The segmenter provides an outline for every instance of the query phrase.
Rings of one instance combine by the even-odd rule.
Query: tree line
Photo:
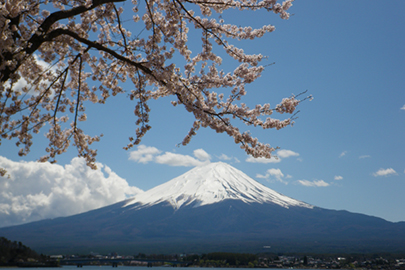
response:
[[[258,255],[254,254],[242,253],[218,252],[212,252],[214,253],[195,254],[191,254],[183,256],[175,255],[158,255],[154,254],[148,255],[140,253],[134,257],[142,259],[170,260],[183,261],[196,266],[205,267],[217,267],[240,266],[254,267],[258,262]]]
[[[27,261],[28,258],[35,259],[41,259],[41,256],[39,255],[28,247],[24,245],[20,242],[15,241],[11,241],[7,239],[4,237],[0,237],[0,265],[4,265],[16,263],[20,261]]]
[[[45,266],[57,266],[57,262],[53,262],[49,261],[49,257],[43,254],[39,254],[30,248],[22,244],[22,242],[16,241],[11,241],[4,237],[0,237],[0,266],[38,266],[36,267]]]

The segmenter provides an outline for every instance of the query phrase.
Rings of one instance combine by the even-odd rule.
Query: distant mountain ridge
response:
[[[22,241],[37,251],[45,253],[72,253],[107,252],[118,251],[125,254],[150,253],[198,253],[218,251],[239,252],[262,252],[264,246],[271,246],[271,252],[392,252],[405,253],[405,222],[392,223],[379,218],[342,211],[324,209],[301,202],[276,192],[258,183],[242,172],[225,163],[212,163],[194,169],[159,186],[128,200],[77,215],[4,228],[0,228],[0,235],[13,240]]]

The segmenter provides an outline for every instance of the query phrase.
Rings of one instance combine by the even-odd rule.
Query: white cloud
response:
[[[267,170],[265,175],[257,174],[256,177],[258,178],[267,179],[267,180],[271,179],[275,179],[280,182],[286,184],[288,184],[288,182],[284,181],[283,177],[284,178],[291,178],[290,174],[285,177],[283,173],[282,173],[280,169],[276,169],[272,168]]]
[[[0,227],[14,225],[44,219],[71,215],[106,206],[133,196],[144,191],[138,188],[130,186],[126,180],[120,177],[107,166],[97,163],[98,169],[93,170],[86,166],[85,160],[81,158],[76,158],[72,159],[71,163],[64,166],[48,163],[26,162],[15,162],[0,156],[0,168],[5,168],[8,176],[0,177]]]
[[[262,158],[255,158],[251,156],[249,156],[246,160],[246,162],[255,163],[261,163],[265,164],[272,163],[277,163],[281,161],[281,159],[280,158],[272,157],[270,159]]]
[[[18,81],[14,83],[13,87],[14,91],[20,92],[21,93],[23,92],[23,88],[25,87],[29,88],[28,95],[37,95],[40,93],[34,91],[35,87],[33,87],[33,85],[28,84],[28,83],[22,76]],[[48,71],[52,73],[52,75],[56,75],[56,74],[58,70],[56,66],[53,66],[39,58],[38,55],[35,54],[33,55],[35,59],[37,64],[41,67],[43,72],[48,72]],[[51,83],[52,82],[48,80],[43,80],[42,83],[45,83],[48,87]],[[5,85],[6,87],[10,87],[10,83],[6,81]]]
[[[267,176],[265,175],[260,174],[256,174],[256,178],[267,179]]]
[[[194,156],[198,159],[202,161],[210,160],[211,158],[211,157],[207,152],[202,149],[197,149],[193,151]]]
[[[293,151],[289,150],[283,150],[285,149],[277,151],[277,156],[283,158],[287,158],[293,156],[299,156],[299,153],[297,153]]]
[[[329,184],[322,180],[316,180],[312,181],[306,180],[298,180],[297,182],[300,184],[304,186],[315,187],[325,187],[329,186]]]
[[[150,147],[143,145],[139,145],[137,148],[137,150],[131,152],[129,158],[131,160],[133,160],[139,163],[141,163],[145,164],[154,160],[155,156],[156,155],[161,153],[161,151],[154,147]]]
[[[397,173],[394,169],[390,168],[384,169],[381,168],[381,169],[374,173],[373,174],[375,177],[382,176],[396,175]]]
[[[194,166],[200,166],[210,162],[208,161],[201,161],[194,158],[188,155],[185,155],[168,152],[164,152],[166,153],[155,158],[156,163],[169,165],[172,166],[183,166],[187,167]]]
[[[232,159],[234,163],[240,163],[240,161],[235,157],[231,157],[224,154],[220,154],[222,155],[216,157],[220,160],[228,161],[232,161]]]
[[[144,146],[146,145],[140,145],[137,149],[131,152],[129,156],[129,159],[139,163],[145,164],[151,162],[173,166],[199,166],[208,163],[211,157],[207,152],[202,149],[197,149],[192,152],[196,158],[194,158],[188,155],[176,154],[177,153],[166,152],[163,154],[159,154],[163,152],[154,147]]]
[[[263,158],[255,158],[251,156],[249,156],[246,160],[246,162],[255,163],[262,163],[266,164],[271,163],[279,163],[282,159],[280,158],[287,158],[293,156],[300,156],[298,155],[300,154],[290,150],[283,150],[285,149],[277,151],[277,155],[273,156],[269,159]]]
[[[344,151],[340,154],[339,158],[340,158],[346,155],[347,153],[347,151]]]
[[[334,180],[341,180],[344,178],[341,176],[336,176],[335,175]]]
[[[232,160],[232,157],[230,157],[224,154],[220,154],[222,155],[218,156],[218,159],[223,160],[228,160],[226,161]]]
[[[284,177],[284,175],[281,171],[280,169],[275,169],[274,168],[267,170],[267,173],[272,176],[274,176],[278,178],[280,178]]]
[[[146,145],[139,145],[138,148],[130,153],[129,159],[139,163],[145,163],[154,162],[160,164],[165,164],[171,166],[183,166],[187,167],[192,166],[199,166],[210,162],[211,156],[207,152],[202,149],[197,149],[192,152],[195,158],[191,156],[187,155],[178,154],[170,152],[165,152],[164,154],[160,154],[162,151],[154,147],[144,146]]]
[[[361,155],[363,156],[359,156],[359,159],[369,158],[372,156],[368,155]]]
[[[401,108],[401,110],[405,110],[405,103]]]

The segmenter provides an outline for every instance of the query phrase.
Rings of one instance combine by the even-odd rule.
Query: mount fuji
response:
[[[0,228],[0,235],[12,240],[20,241],[39,252],[48,253],[88,253],[92,251],[105,252],[115,251],[126,254],[149,253],[194,253],[218,251],[239,252],[347,252],[405,252],[405,222],[394,223],[375,217],[343,211],[323,209],[291,198],[276,192],[262,185],[228,164],[219,162],[195,168],[163,184],[127,200],[109,206],[72,216],[46,220],[10,227]]]
[[[134,209],[138,209],[155,205],[161,203],[168,203],[176,210],[182,207],[191,205],[195,207],[217,203],[226,200],[238,200],[248,204],[251,203],[271,203],[286,208],[293,206],[299,206],[309,208],[313,208],[313,206],[307,204],[293,199],[276,192],[252,179],[241,171],[223,162],[218,162],[195,168],[182,175],[152,189],[136,197],[128,202],[125,206],[135,205]]]

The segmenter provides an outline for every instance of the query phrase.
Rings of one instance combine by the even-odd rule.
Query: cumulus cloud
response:
[[[143,145],[139,145],[136,150],[132,151],[129,156],[129,159],[139,163],[145,164],[151,162],[173,166],[183,166],[187,167],[194,166],[199,166],[210,162],[211,156],[207,152],[202,149],[197,149],[193,151],[194,157],[188,155],[184,155],[170,152],[166,152],[162,155],[160,150],[156,148]]]
[[[193,151],[194,156],[198,159],[203,161],[210,160],[211,158],[211,157],[207,152],[202,149],[197,149]]]
[[[280,171],[282,170],[273,168],[267,170],[265,175],[257,174],[256,177],[259,178],[270,180],[274,179],[282,183],[287,184],[289,183],[285,181],[284,178],[288,178],[292,177],[288,175],[285,177],[285,175]]]
[[[156,155],[161,153],[161,151],[154,147],[150,147],[143,145],[139,145],[137,148],[137,150],[130,152],[129,157],[130,160],[133,160],[139,163],[141,163],[145,164],[153,160],[155,156]]]
[[[378,172],[373,173],[373,174],[375,177],[382,176],[396,175],[398,173],[392,168],[382,169],[382,168],[377,171]]]
[[[71,215],[91,210],[115,203],[144,192],[136,187],[130,186],[126,180],[120,177],[107,166],[102,164],[97,163],[98,169],[94,171],[88,167],[84,159],[80,158],[76,158],[72,159],[71,163],[64,166],[48,163],[26,162],[22,161],[16,162],[0,156],[0,168],[4,168],[8,171],[6,177],[0,177],[0,227],[9,226],[44,219]]]
[[[325,187],[329,186],[329,184],[322,180],[315,180],[311,181],[307,180],[298,180],[297,182],[300,184],[304,186],[313,187]]]
[[[235,157],[228,156],[224,154],[219,155],[221,156],[215,156],[220,160],[222,160],[230,162],[233,161],[235,163],[240,163],[240,161]]]
[[[218,159],[223,160],[229,161],[232,160],[232,157],[230,157],[224,154],[220,154],[222,155],[218,156]]]
[[[172,166],[183,166],[187,167],[194,166],[200,166],[204,164],[209,163],[209,160],[203,161],[201,161],[190,156],[189,155],[185,155],[168,152],[166,152],[162,155],[160,155],[155,158],[156,163],[169,165]]]
[[[282,159],[283,158],[287,158],[293,156],[299,156],[299,153],[293,152],[295,151],[288,150],[282,149],[284,150],[279,150],[276,155],[271,157],[270,159],[262,158],[255,158],[251,156],[249,156],[246,160],[246,162],[255,163],[261,163],[265,164],[272,163],[279,163]]]
[[[246,160],[246,162],[255,163],[261,163],[265,164],[272,163],[277,163],[281,161],[281,159],[280,158],[272,157],[270,159],[262,158],[255,158],[251,156],[249,156]]]
[[[405,103],[401,108],[401,110],[405,110]]]
[[[234,157],[230,157],[224,154],[221,155],[216,157],[219,158],[221,160],[232,160],[233,158]]]
[[[341,180],[344,178],[341,176],[336,176],[335,175],[334,180]]]
[[[287,150],[282,149],[282,150],[277,151],[277,156],[281,158],[287,158],[293,156],[299,156],[299,153],[293,152],[295,151]]]

